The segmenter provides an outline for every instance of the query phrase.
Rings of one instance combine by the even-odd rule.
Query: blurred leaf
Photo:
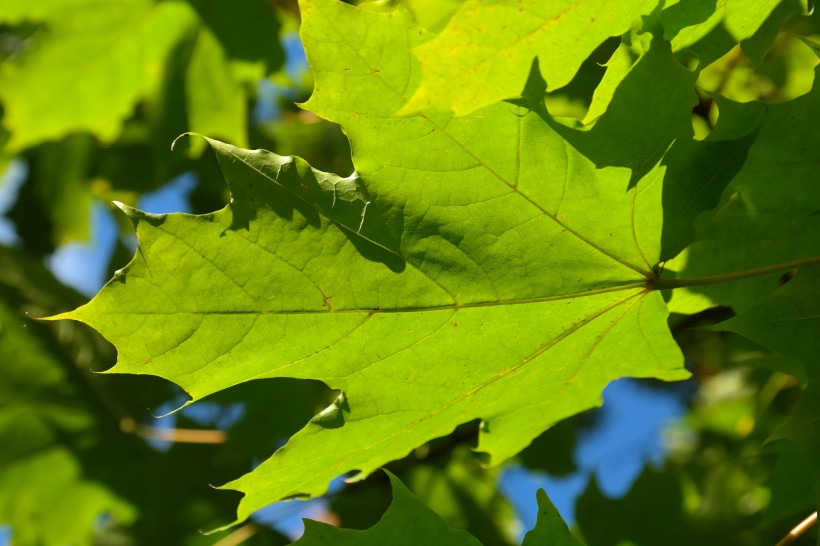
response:
[[[475,454],[464,445],[453,452],[451,460],[434,464],[418,464],[411,470],[403,474],[403,480],[412,491],[429,507],[442,517],[451,528],[466,530],[484,544],[502,546],[516,543],[513,532],[514,521],[512,508],[508,502],[501,494],[497,486],[499,475],[498,469],[488,469]]]
[[[353,172],[354,168],[351,160],[349,143],[339,127],[306,111],[295,113],[284,112],[282,119],[265,124],[259,129],[272,140],[269,145],[275,145],[279,155],[295,155],[303,158],[316,168],[329,172],[346,173]],[[264,143],[258,143],[262,148]]]
[[[134,521],[136,514],[135,508],[110,487],[92,479],[83,472],[77,451],[94,438],[96,424],[95,407],[83,399],[85,394],[66,371],[66,359],[42,340],[42,326],[30,324],[23,314],[14,310],[3,299],[0,302],[0,440],[0,521],[12,526],[16,544],[58,546],[65,544],[92,545],[98,517],[107,514],[120,524],[128,524]],[[11,273],[13,254],[3,251],[0,263]],[[9,289],[7,275],[0,286],[5,297]]]
[[[555,476],[565,476],[575,471],[576,467],[573,456],[579,430],[589,425],[588,414],[582,414],[572,418],[561,421],[533,440],[531,444],[518,455],[518,461],[531,470],[542,471]]]
[[[42,144],[30,158],[28,184],[32,184],[37,200],[53,226],[50,238],[55,247],[69,242],[78,241],[87,242],[90,237],[91,196],[88,189],[96,159],[96,140],[88,134],[76,134],[64,139],[60,142]],[[20,212],[11,217],[16,217],[18,228],[21,233],[30,223],[20,221]],[[42,219],[37,219],[32,229],[42,230]],[[24,240],[30,239],[26,234],[20,233]]]
[[[307,393],[312,384],[304,383],[294,390],[283,384],[278,390],[299,398],[290,407],[288,418],[271,420],[269,409],[261,400],[265,393],[276,396],[276,387],[248,398],[248,424],[235,426],[237,438],[221,445],[173,444],[165,454],[149,447],[144,439],[121,429],[143,431],[162,426],[144,410],[146,404],[156,406],[171,397],[170,384],[150,378],[107,377],[90,374],[87,369],[109,367],[114,354],[94,333],[78,325],[66,324],[56,327],[32,321],[25,315],[43,316],[75,305],[83,299],[54,280],[40,261],[15,250],[0,247],[0,451],[0,522],[10,524],[15,540],[22,544],[92,544],[95,536],[112,534],[146,544],[209,545],[214,541],[199,534],[197,530],[223,524],[230,519],[237,499],[208,487],[207,482],[219,483],[247,469],[248,461],[260,450],[267,454],[274,442],[301,427],[323,398],[319,397],[310,405]],[[250,449],[242,439],[251,426],[257,440]],[[256,536],[257,543],[272,538],[275,533],[262,529]],[[259,425],[267,420],[269,427]]]
[[[388,474],[393,490],[393,502],[381,520],[372,528],[364,531],[345,529],[338,529],[330,525],[305,519],[305,532],[303,537],[293,544],[304,546],[323,544],[343,545],[380,546],[388,544],[395,546],[425,544],[469,545],[480,546],[479,542],[469,534],[463,531],[455,531],[449,528],[437,514],[428,508],[416,497],[392,474]]]
[[[556,546],[583,546],[583,543],[571,534],[565,523],[543,489],[539,489],[537,493],[538,517],[535,528],[526,534],[522,546],[539,546],[543,545]]]
[[[105,142],[112,142],[119,133],[121,124],[131,113],[136,102],[153,92],[159,80],[165,55],[195,21],[193,12],[181,2],[164,2],[157,4],[150,0],[129,0],[101,4],[93,0],[56,0],[40,3],[10,0],[0,10],[0,20],[13,22],[31,19],[44,25],[33,39],[36,45],[25,52],[18,61],[4,63],[0,72],[0,98],[5,108],[4,125],[11,132],[10,149],[16,151],[46,140],[61,138],[69,132],[84,130],[92,133]]]
[[[222,47],[212,32],[203,27],[197,34],[187,69],[186,80],[186,95],[189,117],[190,130],[215,135],[241,146],[247,146],[246,123],[246,97],[240,84],[231,73]]]
[[[167,102],[168,87],[161,84],[167,78],[182,77],[185,100],[183,110],[189,123],[177,126],[171,139],[186,130],[206,132],[245,146],[247,142],[246,102],[253,91],[245,87],[277,69],[285,60],[278,42],[279,24],[272,7],[263,0],[246,1],[235,5],[209,0],[186,2],[155,2],[151,0],[129,0],[101,5],[93,0],[54,0],[36,5],[13,0],[0,7],[0,22],[19,24],[29,20],[41,26],[32,39],[34,45],[0,66],[0,98],[5,108],[4,125],[12,133],[8,148],[15,152],[46,140],[54,140],[76,131],[88,131],[107,144],[118,138],[124,121],[131,116],[140,101],[147,101],[149,109]],[[182,48],[185,70],[176,66]],[[59,100],[52,90],[60,89]]]
[[[56,448],[30,455],[14,464],[0,466],[0,521],[10,525],[14,534],[14,543],[23,546],[61,546],[68,544],[81,546],[94,544],[94,533],[100,528],[99,519],[105,516],[120,524],[129,524],[135,519],[136,513],[134,508],[103,485],[84,478],[74,455],[64,449]]]

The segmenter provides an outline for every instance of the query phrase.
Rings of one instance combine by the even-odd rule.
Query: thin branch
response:
[[[123,432],[129,433],[146,439],[164,441],[176,443],[217,444],[225,443],[227,440],[227,433],[222,430],[214,430],[171,428],[158,428],[139,424],[129,418],[125,418],[120,421],[120,427]]]
[[[814,256],[805,258],[762,267],[725,274],[687,279],[655,279],[650,282],[650,286],[655,289],[667,289],[691,286],[714,284],[739,280],[781,271],[793,269],[799,266],[814,263],[820,263],[820,256]]]
[[[817,513],[816,511],[811,515],[809,516],[792,529],[776,546],[785,546],[792,543],[812,527],[817,521]]]
[[[250,538],[261,530],[259,526],[253,523],[249,523],[238,528],[214,544],[213,546],[235,546],[245,541]]]

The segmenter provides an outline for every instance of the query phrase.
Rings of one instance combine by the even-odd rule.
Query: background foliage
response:
[[[804,2],[565,2],[391,2],[368,3],[355,10],[332,1],[270,2],[53,0],[39,3],[10,1],[0,7],[0,162],[7,173],[26,172],[19,190],[5,177],[12,230],[0,251],[0,517],[16,544],[287,544],[288,537],[257,520],[218,535],[199,534],[234,521],[238,495],[209,488],[243,476],[306,426],[334,457],[397,427],[393,422],[354,436],[334,421],[360,403],[336,374],[301,373],[324,382],[279,377],[247,381],[247,375],[174,380],[203,402],[158,422],[145,408],[167,413],[186,399],[175,385],[148,375],[94,375],[114,365],[115,350],[94,331],[77,322],[36,322],[29,319],[71,311],[88,300],[53,277],[58,249],[96,237],[91,212],[114,200],[125,204],[107,271],[114,276],[134,252],[132,221],[138,224],[145,263],[167,267],[173,295],[199,287],[186,301],[234,304],[226,284],[203,287],[174,244],[224,230],[238,220],[261,235],[293,232],[325,252],[318,290],[290,279],[290,300],[278,293],[256,305],[296,305],[322,312],[433,301],[399,288],[426,283],[404,272],[398,283],[351,233],[365,234],[389,249],[401,232],[400,257],[429,276],[437,259],[455,260],[442,239],[473,260],[491,246],[484,232],[502,238],[530,219],[504,199],[466,214],[421,215],[420,209],[497,198],[476,168],[414,115],[424,108],[425,119],[475,147],[477,161],[506,176],[512,153],[527,154],[530,170],[515,181],[532,185],[540,173],[562,174],[543,146],[564,150],[567,173],[617,191],[587,196],[572,189],[553,211],[550,194],[535,198],[546,214],[566,213],[568,226],[637,269],[663,266],[663,279],[705,277],[817,256],[819,90],[814,86],[819,16]],[[685,400],[688,414],[671,427],[666,461],[647,467],[625,496],[611,499],[592,480],[577,503],[572,537],[546,497],[538,494],[538,522],[523,544],[772,544],[817,507],[820,484],[816,377],[818,265],[796,265],[767,275],[651,293],[646,312],[667,323],[693,377],[685,388],[653,383],[651,387]],[[597,421],[595,412],[568,417],[595,404],[606,381],[625,375],[682,379],[673,339],[640,341],[635,321],[617,332],[604,360],[571,397],[544,394],[554,367],[511,386],[523,397],[548,399],[550,409],[488,438],[481,411],[506,411],[506,397],[492,399],[353,466],[328,468],[297,451],[287,473],[312,475],[311,489],[270,493],[252,473],[238,482],[251,510],[294,493],[322,494],[331,479],[346,472],[390,468],[344,487],[334,484],[317,516],[354,532],[312,522],[299,543],[399,544],[427,534],[429,543],[520,544],[513,510],[498,488],[499,473],[476,448],[535,472],[561,476],[573,471],[572,446]],[[574,280],[581,253],[569,245],[559,255],[528,254],[534,233],[549,233],[532,225],[493,250],[503,266],[472,268],[466,259],[435,277],[464,303],[485,301],[486,277],[494,275],[496,302],[530,290],[528,276],[550,260],[560,282],[542,277],[533,298],[608,288],[625,277],[620,271]],[[478,319],[466,312],[446,320],[449,329],[428,362],[476,345],[490,361],[513,358],[541,333],[524,325],[554,321],[512,305],[481,315],[496,333],[459,339]],[[126,315],[142,305],[163,305],[163,294],[133,295],[137,262],[92,305],[74,313],[119,344],[119,370],[174,377],[180,374],[133,357],[148,338],[124,335],[133,327],[93,315],[101,308]],[[294,224],[283,211],[248,205],[254,178],[243,165],[276,169],[281,188],[315,185],[306,202],[332,221]],[[237,215],[151,218],[130,208],[181,175],[196,176],[188,210],[206,215],[235,199]],[[636,246],[650,256],[628,255],[617,215],[635,198],[649,235]],[[300,25],[313,74],[290,71],[284,48]],[[277,263],[257,254],[249,282],[278,287]],[[511,113],[527,121],[538,148],[513,140]],[[240,148],[261,148],[306,159],[296,165],[268,156],[248,159]],[[363,387],[401,393],[394,369]],[[419,223],[398,227],[391,208],[412,187],[404,212]],[[368,334],[386,345],[398,338],[396,321]],[[203,139],[171,140],[189,130],[212,137],[221,168]],[[250,254],[227,246],[216,254],[240,265]],[[294,346],[329,343],[308,328]],[[251,345],[245,366],[270,359]],[[173,234],[167,246],[150,228],[161,226]],[[515,333],[524,339],[494,348],[497,340]],[[659,348],[658,366],[648,364],[648,348]],[[334,225],[346,227],[348,236],[332,240]],[[600,300],[578,302],[580,317]],[[183,322],[178,318],[155,331],[164,334]],[[358,56],[346,57],[342,44],[354,44]],[[352,172],[354,164],[362,179],[334,179]],[[309,221],[312,213],[286,201]],[[796,543],[817,541],[814,530]],[[340,272],[356,271],[353,284]],[[383,86],[404,89],[393,97]]]

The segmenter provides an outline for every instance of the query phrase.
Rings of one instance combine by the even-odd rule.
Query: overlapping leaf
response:
[[[716,2],[692,2],[674,0],[665,3],[660,18],[664,28],[666,38],[672,41],[673,48],[677,51],[688,51],[696,53],[703,64],[709,64],[725,53],[736,44],[753,37],[771,16],[773,33],[769,31],[765,33],[770,41],[780,24],[790,15],[806,10],[807,6],[805,0],[785,1],[756,0],[752,1],[736,0],[720,0]],[[773,11],[780,3],[785,6],[773,15]]]
[[[801,360],[807,364],[808,376],[814,375],[817,370],[813,361],[820,350],[820,339],[814,334],[820,330],[820,266],[814,264],[801,267],[793,279],[775,291],[761,303],[746,310],[737,316],[714,327],[716,329],[734,331],[768,348]]]
[[[415,50],[421,61],[422,83],[403,111],[433,107],[452,110],[459,116],[496,101],[515,96],[526,77],[526,67],[533,58],[538,58],[551,91],[570,82],[583,61],[608,37],[621,35],[632,28],[637,32],[620,47],[610,62],[604,86],[598,89],[596,102],[604,102],[641,52],[631,42],[640,40],[640,32],[660,30],[676,52],[682,55],[696,55],[703,67],[713,62],[743,40],[756,39],[750,47],[757,58],[762,57],[782,22],[790,16],[808,11],[804,0],[783,2],[722,0],[718,2],[656,2],[639,0],[623,2],[569,0],[545,4],[537,2],[473,0],[464,4],[437,38]]]
[[[663,9],[642,20],[642,24],[623,37],[622,42],[607,63],[607,70],[602,81],[596,89],[586,120],[593,120],[603,112],[623,79],[646,51],[650,31],[662,34],[669,42],[677,58],[693,60],[702,68],[714,62],[741,42],[745,53],[759,62],[765,54],[784,21],[793,15],[807,12],[806,2],[799,0],[788,0],[780,3],[763,0],[737,2],[733,0],[722,0],[718,2],[665,2],[661,5]]]
[[[608,37],[622,35],[642,15],[650,13],[656,6],[655,0],[631,0],[626,2],[565,0],[546,3],[535,1],[494,1],[474,0],[464,4],[437,38],[424,45],[419,44],[416,52],[421,62],[422,84],[405,108],[406,112],[431,107],[450,109],[461,115],[497,101],[516,96],[526,80],[529,63],[537,57],[550,89],[557,89],[567,84],[590,53]]]
[[[451,435],[426,444],[404,458],[390,465],[402,482],[426,505],[440,516],[451,528],[467,530],[482,543],[503,546],[517,545],[521,542],[516,536],[515,510],[498,488],[501,468],[484,466],[480,457],[461,441],[475,433],[475,423],[469,423],[460,427]],[[390,482],[377,473],[374,477],[358,484],[351,484],[335,494],[330,508],[339,518],[341,527],[360,529],[372,527],[390,503]]]
[[[718,130],[731,137],[758,132],[742,167],[725,190],[715,210],[700,217],[696,225],[697,242],[689,248],[689,262],[683,273],[693,277],[728,275],[724,280],[740,277],[736,272],[747,271],[754,274],[750,278],[736,282],[691,288],[719,304],[732,306],[738,311],[758,304],[779,285],[782,269],[763,276],[757,275],[773,264],[792,262],[795,267],[800,263],[820,260],[817,243],[820,238],[820,194],[817,190],[814,175],[820,156],[820,138],[813,128],[794,123],[800,119],[813,119],[820,115],[820,86],[816,83],[811,92],[792,101],[771,105],[757,102],[741,104],[725,100],[719,101],[720,115]]]

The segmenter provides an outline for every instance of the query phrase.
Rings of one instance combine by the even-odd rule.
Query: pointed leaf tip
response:
[[[189,136],[197,136],[202,138],[206,140],[209,144],[213,144],[215,142],[219,142],[204,135],[193,131],[189,131],[181,134],[172,141],[171,146],[171,151],[174,151],[175,145],[179,141],[184,137]]]
[[[177,142],[183,138],[183,137],[188,136],[192,133],[186,132],[181,134],[173,140],[170,147],[171,151],[174,151],[175,146]]]
[[[145,221],[152,225],[157,225],[162,223],[165,219],[165,214],[156,214],[143,211],[118,201],[112,201],[112,204],[118,208],[131,220],[135,227],[141,221]]]
[[[118,208],[128,215],[130,214],[130,211],[134,210],[132,206],[131,208],[130,206],[123,203],[115,200],[116,201],[112,201],[112,205],[116,206]]]
[[[522,546],[534,546],[544,544],[549,544],[555,546],[584,546],[584,544],[573,535],[546,493],[544,489],[537,489],[536,498],[538,506],[538,515],[535,527],[525,535]]]
[[[60,313],[59,314],[43,317],[30,317],[34,320],[41,321],[53,321],[74,319],[73,310],[68,312]]]

